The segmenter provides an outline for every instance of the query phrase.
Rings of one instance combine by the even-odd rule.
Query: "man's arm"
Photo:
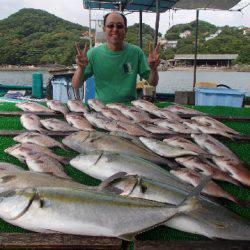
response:
[[[78,42],[76,45],[77,52],[76,59],[77,68],[73,76],[72,81],[72,85],[77,99],[80,99],[79,90],[85,80],[84,77],[84,71],[88,63],[87,52],[89,48],[87,44],[85,44],[85,47],[83,51],[80,49],[80,46]]]
[[[157,69],[155,70],[151,70],[150,73],[148,80],[149,84],[153,86],[157,86],[159,78],[158,72]]]
[[[159,42],[154,50],[153,49],[152,43],[149,43],[149,50],[148,63],[151,70],[150,73],[148,80],[149,84],[153,86],[157,86],[159,78],[158,72],[157,68],[160,63],[159,55],[158,53],[160,46]]]

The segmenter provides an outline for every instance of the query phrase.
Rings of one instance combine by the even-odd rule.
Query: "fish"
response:
[[[168,138],[163,140],[163,142],[164,142],[171,146],[178,147],[185,149],[187,149],[199,153],[197,154],[205,155],[209,153],[201,148],[201,147],[187,139],[176,136],[172,136]]]
[[[38,112],[50,113],[54,114],[55,112],[47,107],[44,106],[34,102],[21,102],[23,103],[19,103],[15,104],[15,106],[23,110],[23,111]]]
[[[226,132],[231,134],[240,135],[240,133],[234,130],[222,123],[210,117],[206,116],[198,116],[196,117],[192,117],[191,120],[193,120],[201,124],[206,126],[210,126],[214,128],[220,129]]]
[[[1,171],[16,172],[20,172],[25,171],[24,169],[16,165],[6,162],[0,162],[0,173]]]
[[[167,128],[164,128],[154,124],[150,123],[152,122],[147,122],[143,121],[145,122],[141,122],[137,124],[142,127],[145,130],[150,132],[154,134],[175,134],[175,132],[174,131]],[[143,136],[142,134],[141,136]]]
[[[198,115],[204,115],[206,114],[200,111],[189,108],[179,105],[171,105],[169,106],[164,108],[164,110],[168,110],[174,113],[179,114]]]
[[[21,123],[24,128],[28,130],[37,131],[41,132],[42,133],[46,132],[47,130],[46,131],[43,127],[42,129],[42,123],[41,125],[40,119],[37,115],[33,114],[22,114],[20,118]]]
[[[64,172],[63,167],[56,159],[51,157],[46,154],[44,154],[41,152],[38,153],[31,153],[26,155],[25,160],[28,167],[31,171],[39,172],[50,173],[56,176],[63,178],[71,178]]]
[[[54,158],[60,162],[66,164],[69,162],[69,159],[65,157],[56,155],[56,154],[51,151],[47,148],[39,145],[27,142],[28,143],[17,144],[8,148],[4,150],[4,152],[13,156],[17,158],[22,162],[25,162],[25,159],[27,155],[33,153],[37,153],[46,154],[51,157]]]
[[[177,186],[186,190],[188,190],[187,185],[183,185],[179,180],[168,172],[157,165],[151,162],[140,157],[130,155],[122,153],[118,153],[101,151],[96,151],[80,155],[70,160],[70,164],[74,167],[83,172],[95,178],[100,180],[104,180],[115,174],[119,172],[125,172],[129,174],[134,174],[151,178]]]
[[[201,195],[199,198],[199,202],[200,208],[187,215],[179,214],[167,221],[164,225],[185,232],[202,235],[212,239],[247,240],[250,238],[250,225],[248,221],[215,202]],[[164,183],[157,180],[137,175],[129,175],[126,173],[118,173],[103,181],[100,185],[100,188],[119,195],[151,200],[155,201],[168,203],[176,205],[179,204],[190,191],[178,188],[169,183]]]
[[[193,120],[189,120],[191,121],[186,121],[182,123],[184,124],[192,129],[196,131],[199,131],[206,134],[219,135],[232,139],[234,138],[234,137],[223,130],[219,128],[216,128],[209,126],[202,125]]]
[[[89,190],[67,188],[38,187],[32,188],[15,189],[0,193],[0,217],[14,225],[34,231],[41,232],[58,232],[70,234],[81,235],[116,237],[127,240],[132,240],[138,234],[145,231],[162,224],[166,221],[178,214],[188,214],[199,208],[196,197],[189,197],[178,206],[146,200],[117,196],[111,194]]]
[[[122,131],[127,131],[125,132],[133,136],[141,136],[150,137],[152,136],[150,132],[149,134],[149,131],[145,130],[141,125],[141,123],[140,122],[139,127],[137,124],[127,123],[118,121],[116,122],[118,126],[123,128]]]
[[[32,143],[37,144],[44,147],[50,147],[48,148],[55,147],[59,147],[65,150],[68,150],[68,148],[64,145],[58,141],[46,135],[38,133],[32,132],[25,132],[21,134],[14,137],[13,140],[18,142],[21,143],[31,142]]]
[[[196,152],[191,150],[178,147],[175,147],[171,146],[166,143],[156,139],[151,138],[139,137],[140,141],[147,147],[155,153],[161,156],[169,158],[173,158],[181,156],[190,155],[194,155],[198,156],[202,154],[200,154]]]
[[[70,113],[65,115],[65,118],[69,124],[76,128],[80,130],[85,130],[89,131],[93,130],[93,128],[89,121],[85,118],[79,115],[75,114],[72,114]]]
[[[236,162],[233,158],[229,158],[222,156],[215,156],[213,157],[212,158],[213,162],[223,171],[229,174],[229,175],[243,184],[249,187],[250,187],[250,172],[246,165],[243,163],[236,160]]]
[[[163,158],[152,152],[145,147],[140,146],[127,139],[120,137],[103,133],[96,131],[83,131],[74,133],[66,137],[62,140],[63,143],[74,150],[80,153],[85,153],[98,150],[101,150],[113,152],[118,152],[138,156],[158,164],[169,164],[169,160]]]
[[[78,131],[80,130],[76,128],[71,126],[66,122],[55,118],[47,118],[49,119],[45,119],[41,120],[42,125],[47,129],[51,131],[63,131],[61,132],[67,131],[71,131],[73,132]]]
[[[190,156],[186,157],[181,157],[175,158],[175,161],[184,166],[190,169],[195,170],[200,173],[206,175],[211,175],[213,179],[215,179],[229,182],[235,185],[236,185],[240,186],[240,182],[230,177],[228,173],[224,172],[221,170],[215,165],[207,160],[198,158],[199,157],[193,156]]]
[[[171,122],[178,122],[182,123],[183,121],[183,119],[182,119],[176,114],[170,111],[158,108],[153,108],[155,109],[146,110],[151,114],[161,118],[164,118]]]
[[[23,188],[44,187],[61,187],[78,188],[78,189],[82,188],[91,189],[91,187],[82,184],[74,181],[70,179],[62,178],[56,176],[51,174],[38,172],[26,171],[25,170],[19,171],[15,171],[4,170],[0,171],[0,192],[4,192],[10,190]],[[94,189],[101,190],[100,188],[94,187],[92,188]]]
[[[47,105],[51,110],[62,113],[63,115],[67,115],[65,114],[69,113],[69,111],[67,107],[60,101],[56,100],[48,100],[47,103]]]
[[[109,119],[116,120],[114,121],[119,121],[128,123],[132,123],[133,121],[132,119],[128,118],[124,115],[118,110],[109,108],[103,108],[102,110],[101,108],[101,113],[106,117]]]
[[[154,109],[158,109],[158,107],[154,104],[150,102],[145,100],[140,99],[138,100],[131,101],[131,104],[137,108],[141,109],[145,111],[151,110]]]
[[[207,134],[191,134],[191,138],[202,148],[206,150],[212,154],[218,156],[223,156],[234,159],[236,161],[240,162],[240,160],[236,154],[234,153],[227,147],[222,143],[213,137]]]
[[[95,112],[91,112],[93,113],[85,114],[85,117],[89,122],[91,124],[95,127],[102,129],[107,130],[107,124],[111,122],[112,121],[101,114],[103,113]]]
[[[149,117],[148,113],[144,112],[140,110],[138,110],[134,108],[128,107],[129,108],[125,108],[120,110],[122,114],[131,119],[135,122],[138,123],[145,121],[152,121],[152,118]]]
[[[181,133],[186,134],[196,133],[196,131],[190,128],[189,128],[183,124],[182,124],[178,122],[171,122],[167,120],[163,119],[165,120],[160,120],[159,122],[159,120],[155,122],[156,125],[162,128],[164,128],[168,129],[177,133]]]
[[[121,103],[109,103],[105,105],[107,106],[106,107],[120,111],[123,110],[128,110],[129,108],[129,107]]]
[[[88,102],[89,107],[94,110],[98,112],[102,111],[100,110],[106,107],[104,103],[97,99],[89,99]]]
[[[202,191],[202,193],[203,193],[217,197],[219,197],[227,199],[232,201],[241,206],[243,206],[243,202],[240,201],[235,197],[221,188],[221,187],[214,182],[212,181],[210,181],[204,188]],[[170,173],[174,175],[184,181],[196,187],[200,182],[201,181],[201,177],[199,174],[192,170],[184,168],[179,169],[171,170],[170,169]]]
[[[83,102],[80,100],[68,100],[67,105],[67,106],[71,112],[81,113],[85,113],[84,114],[89,112],[87,108],[88,107],[83,106]]]

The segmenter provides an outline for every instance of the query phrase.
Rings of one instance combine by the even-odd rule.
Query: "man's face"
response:
[[[116,44],[118,45],[123,43],[126,34],[126,30],[124,21],[121,15],[117,13],[114,12],[114,13],[109,14],[106,20],[106,25],[105,23],[104,31],[106,35],[107,42],[116,45]]]

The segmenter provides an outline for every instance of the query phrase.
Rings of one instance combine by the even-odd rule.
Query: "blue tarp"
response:
[[[121,3],[124,8],[124,10],[129,11],[135,11],[152,12],[156,12],[155,0],[130,0],[112,1],[98,0],[100,1],[90,0],[85,0],[84,2],[83,0],[84,8],[89,9],[89,8],[94,9],[115,9],[117,10],[120,3]],[[164,12],[169,9],[179,1],[177,0],[161,0],[159,6],[159,10],[160,12]]]
[[[207,9],[217,9],[226,10],[231,8],[237,4],[241,0],[159,0],[159,11],[164,12],[171,8],[186,9],[196,9],[200,8]],[[151,12],[156,12],[156,6],[155,0],[122,0],[118,1],[112,0],[114,1],[104,0],[84,0],[83,2],[84,8],[89,9],[89,8],[94,9],[108,9],[112,10],[113,9],[117,10],[120,4],[123,6],[123,10],[132,12],[136,11]]]

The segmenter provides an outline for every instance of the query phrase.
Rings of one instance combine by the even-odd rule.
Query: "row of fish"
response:
[[[81,131],[65,138],[62,142],[69,147],[83,154],[69,161],[71,164],[82,171],[98,179],[105,180],[97,190],[86,187],[88,199],[92,198],[93,203],[101,204],[102,207],[98,208],[91,205],[93,209],[93,213],[97,213],[98,209],[103,209],[104,217],[106,207],[102,206],[103,202],[107,205],[106,201],[100,200],[96,200],[96,195],[101,199],[105,188],[113,195],[108,194],[108,201],[114,200],[116,205],[118,205],[115,194],[130,196],[153,200],[158,202],[169,203],[176,206],[167,207],[175,208],[176,216],[172,218],[173,214],[169,217],[165,214],[166,225],[185,231],[202,234],[211,238],[216,237],[228,239],[248,239],[249,223],[240,217],[204,197],[195,200],[189,199],[178,207],[192,189],[192,187],[182,182],[166,171],[158,166],[138,157],[139,156],[158,163],[174,166],[173,162],[163,157],[159,156],[148,149],[140,142],[134,138],[127,139],[95,131]],[[31,186],[29,190],[24,189],[16,191],[13,193],[25,203],[22,194],[26,197],[32,197],[29,201],[32,206],[28,207],[24,210],[33,213],[33,205],[37,205],[36,203],[40,204],[42,210],[48,207],[50,212],[66,214],[66,210],[71,208],[74,212],[78,209],[73,202],[70,206],[70,201],[75,201],[79,198],[81,204],[90,202],[85,200],[86,196],[81,193],[73,191],[68,193],[66,190],[51,190],[47,187],[43,187],[42,189]],[[116,236],[127,239],[132,235],[151,228],[163,223],[163,221],[158,222],[154,215],[150,213],[152,224],[147,228],[148,219],[145,214],[145,225],[139,224],[137,230],[126,217],[135,211],[125,209],[123,206],[120,210],[127,212],[124,214],[115,214],[116,224],[125,223],[114,232],[112,227],[109,222],[105,221],[103,216],[93,219],[89,210],[85,211],[89,215],[87,220],[84,216],[79,219],[79,227],[83,226],[81,218],[84,218],[89,223],[84,224],[85,229],[80,234],[95,235],[94,230],[97,235]],[[194,155],[195,149],[190,147],[186,147],[187,154],[174,156],[175,160],[182,157],[200,157],[200,153],[204,157],[212,158],[215,154],[200,148],[196,150],[201,152]],[[49,222],[44,222],[38,231],[45,228],[49,231],[54,231],[79,234],[79,232],[69,232],[67,228],[62,229],[62,221],[59,228],[49,224]],[[25,220],[31,216],[28,212],[25,218],[15,224],[25,227]],[[61,202],[60,198],[67,203],[63,212],[57,206]],[[128,199],[126,204],[129,206],[143,208],[137,203],[130,204]],[[138,211],[138,220],[133,217],[134,222],[144,219]],[[123,216],[129,223],[119,220],[118,215]],[[69,218],[70,222],[75,223],[75,214]],[[106,178],[114,174],[118,175],[106,180]],[[105,150],[110,152],[101,151],[97,152],[92,152],[96,150]],[[56,202],[52,199],[56,197],[60,197]],[[57,214],[63,222],[65,218]],[[208,223],[207,217],[211,217],[210,223]],[[224,176],[220,171],[217,176]],[[38,225],[31,225],[33,230]],[[146,206],[152,208],[153,204],[149,204]],[[42,215],[44,213],[40,211],[38,217]],[[197,160],[205,160],[201,158],[194,158]],[[226,175],[231,182],[233,179]],[[90,227],[86,233],[86,226]],[[55,147],[61,144],[54,143]],[[119,213],[115,210],[112,210],[113,213]],[[30,141],[21,143],[33,143]],[[162,208],[167,204],[161,204]],[[78,198],[74,200],[75,194]],[[206,189],[210,184],[206,184]],[[55,221],[51,217],[51,222]],[[183,162],[187,162],[184,158]],[[160,196],[162,200],[158,200]],[[146,214],[148,210],[144,210]]]

